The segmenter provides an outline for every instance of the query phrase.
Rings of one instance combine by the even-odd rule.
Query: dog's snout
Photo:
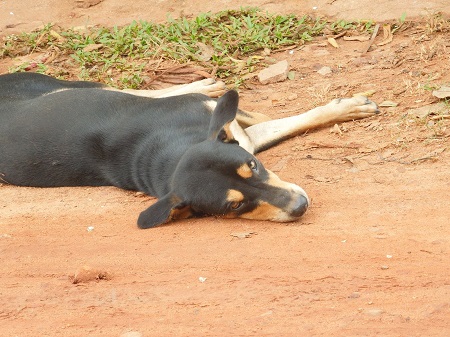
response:
[[[300,217],[305,213],[307,209],[309,204],[308,200],[305,196],[301,195],[300,195],[295,202],[292,209],[292,216],[296,217]]]

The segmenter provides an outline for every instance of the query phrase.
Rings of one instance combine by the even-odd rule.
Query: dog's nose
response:
[[[295,217],[301,217],[306,211],[308,207],[308,200],[305,196],[301,195],[300,195],[296,201],[294,205],[292,210],[291,215]]]

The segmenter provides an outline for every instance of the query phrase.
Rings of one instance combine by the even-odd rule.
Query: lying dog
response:
[[[218,101],[208,96],[218,96],[225,92],[224,83],[207,80],[158,91],[119,91],[97,83],[62,81],[36,73],[17,73],[0,76],[0,181],[13,185],[44,187],[67,186],[95,186],[112,185],[123,189],[139,191],[158,197],[158,201],[140,214],[137,225],[141,228],[153,227],[172,220],[202,215],[214,215],[285,222],[296,220],[305,213],[309,204],[309,197],[299,186],[283,181],[264,167],[254,154],[270,147],[289,137],[329,124],[367,117],[379,112],[376,105],[363,96],[338,100],[296,116],[271,121],[266,115],[245,112],[238,109],[238,95],[236,91],[227,91]]]

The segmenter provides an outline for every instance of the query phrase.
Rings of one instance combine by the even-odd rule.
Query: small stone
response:
[[[324,76],[327,76],[332,74],[332,69],[329,67],[325,66],[321,68],[317,71],[320,75]]]
[[[318,49],[320,50],[315,50],[313,53],[315,57],[318,57],[330,55],[330,52],[328,50],[322,49]]]
[[[333,128],[330,130],[330,134],[331,133],[342,135],[343,133],[338,124],[335,124]]]
[[[399,103],[391,101],[387,100],[379,104],[379,107],[397,107]]]
[[[291,93],[293,94],[290,94],[287,98],[288,101],[292,101],[298,98],[298,95],[295,93]]]
[[[446,106],[443,102],[439,102],[434,104],[423,106],[422,107],[409,110],[407,112],[409,115],[414,116],[418,118],[424,118],[430,115],[434,114],[438,114],[443,111],[446,111],[447,107]]]
[[[450,96],[450,87],[446,87],[444,86],[439,89],[432,92],[433,96],[437,97],[438,98],[449,98]]]
[[[268,311],[260,315],[260,317],[262,317],[269,316],[273,314],[273,311],[271,310]]]
[[[366,311],[366,313],[372,316],[380,316],[383,312],[383,310],[382,309],[378,309],[374,308],[375,309],[370,309]]]
[[[358,292],[354,292],[347,297],[353,299],[355,298],[359,298],[360,297],[360,293]]]
[[[105,271],[97,269],[92,268],[89,266],[83,266],[77,270],[73,276],[69,276],[69,278],[73,284],[84,283],[90,282],[93,281],[106,280],[110,280],[111,278],[110,274]]]
[[[389,266],[385,265],[383,265],[380,267],[382,270],[386,270],[389,269]]]
[[[130,332],[126,332],[120,335],[120,337],[142,337],[143,335],[143,334],[137,331],[128,331]]]
[[[270,66],[260,71],[258,75],[258,78],[261,84],[266,84],[280,82],[286,80],[288,75],[289,69],[289,65],[286,59]]]

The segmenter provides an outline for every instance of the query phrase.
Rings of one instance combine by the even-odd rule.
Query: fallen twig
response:
[[[437,115],[439,116],[435,116],[431,117],[431,120],[437,120],[446,119],[450,119],[450,115]]]
[[[380,24],[377,24],[374,28],[372,35],[366,46],[366,47],[363,52],[363,54],[367,53],[372,45],[378,33],[380,26]]]

